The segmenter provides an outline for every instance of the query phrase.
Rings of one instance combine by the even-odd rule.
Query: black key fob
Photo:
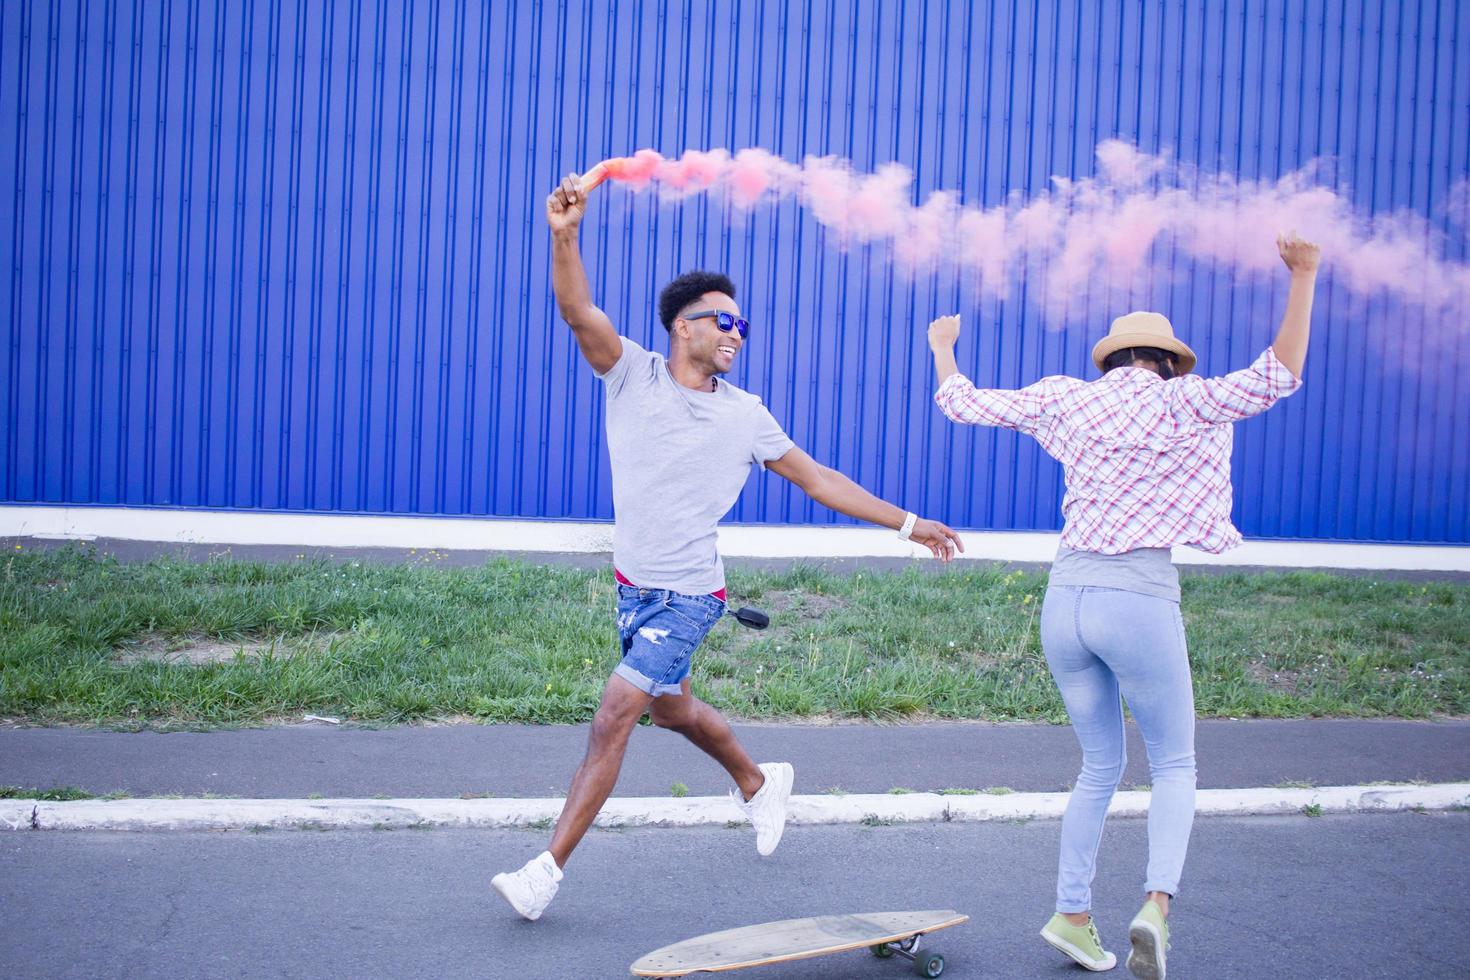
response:
[[[732,613],[741,624],[751,629],[764,630],[769,624],[769,616],[763,611],[749,607],[741,607]]]

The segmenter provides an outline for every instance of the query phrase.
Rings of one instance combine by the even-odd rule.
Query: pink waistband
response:
[[[637,588],[638,586],[627,578],[618,569],[614,568],[615,577],[618,583],[630,587]],[[727,602],[727,590],[723,588],[709,594],[723,602]]]

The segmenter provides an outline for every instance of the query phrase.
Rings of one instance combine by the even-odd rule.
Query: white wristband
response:
[[[899,539],[909,540],[918,518],[916,514],[909,512],[906,516],[904,523],[898,532]]]

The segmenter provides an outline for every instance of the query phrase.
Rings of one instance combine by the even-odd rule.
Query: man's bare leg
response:
[[[739,743],[728,723],[719,712],[690,693],[690,679],[686,677],[681,683],[682,695],[655,698],[649,713],[655,725],[681,734],[724,767],[734,780],[748,802],[764,784],[765,776]]]
[[[654,699],[621,677],[613,674],[606,684],[599,707],[592,722],[586,754],[572,781],[566,803],[558,820],[549,850],[559,867],[564,867],[572,852],[583,837],[615,786],[631,732]]]

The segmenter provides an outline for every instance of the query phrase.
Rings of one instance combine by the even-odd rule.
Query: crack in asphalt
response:
[[[154,941],[161,942],[168,938],[173,927],[174,921],[179,911],[178,904],[179,888],[165,895],[170,909],[159,926],[159,931]]]

